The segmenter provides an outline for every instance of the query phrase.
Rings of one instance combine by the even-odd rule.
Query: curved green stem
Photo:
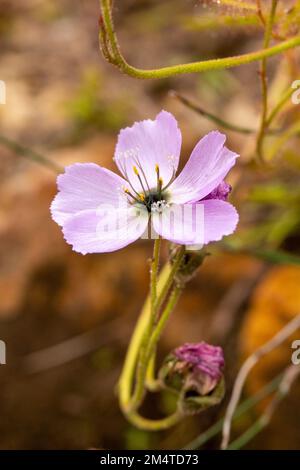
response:
[[[280,54],[288,50],[296,47],[300,45],[300,36],[296,36],[271,47],[267,47],[261,50],[237,56],[218,59],[214,59],[170,66],[155,69],[145,70],[134,67],[127,63],[120,50],[114,29],[109,0],[100,0],[104,25],[106,31],[107,39],[109,42],[113,56],[113,60],[109,60],[115,65],[124,73],[135,78],[144,79],[160,79],[169,77],[180,74],[195,73],[213,70],[217,70],[234,67],[247,64]],[[100,41],[102,35],[100,35]]]
[[[145,390],[144,384],[147,365],[146,363],[147,351],[147,347],[155,324],[157,312],[157,277],[158,271],[160,250],[161,242],[161,238],[159,238],[154,241],[153,257],[151,261],[150,276],[150,317],[143,336],[139,354],[139,359],[137,367],[137,381],[134,393],[132,398],[130,407],[137,408],[142,400]]]
[[[139,317],[129,345],[118,385],[119,402],[121,408],[125,414],[128,412],[132,389],[135,370],[141,346],[145,332],[149,323],[151,312],[151,304],[150,295],[148,295]],[[172,265],[169,262],[165,264],[157,279],[157,308],[159,309],[166,297],[173,282],[175,274],[179,268],[185,252],[185,247],[180,247],[179,251]]]
[[[176,411],[176,412],[169,416],[165,418],[157,420],[153,420],[145,418],[135,412],[129,413],[127,415],[129,422],[138,428],[143,430],[152,431],[158,431],[162,430],[167,429],[176,424],[183,418],[180,412]]]
[[[156,392],[160,390],[161,388],[161,384],[159,380],[155,378],[155,372],[156,352],[156,347],[154,351],[150,358],[146,374],[146,386],[148,390],[152,392]]]
[[[130,411],[135,410],[141,405],[144,396],[145,388],[145,382],[147,370],[151,357],[155,350],[156,345],[158,341],[166,323],[176,304],[180,294],[182,290],[182,286],[175,286],[173,290],[170,295],[169,299],[166,306],[163,311],[159,319],[157,324],[154,329],[149,340],[147,340],[146,348],[145,349],[140,356],[137,372],[136,379],[136,384],[134,392],[131,401],[130,399],[129,409]]]
[[[131,395],[133,379],[137,360],[144,333],[149,321],[150,315],[150,294],[146,300],[138,320],[128,348],[122,372],[119,381],[118,386],[120,407],[124,412],[127,410]],[[162,270],[157,281],[157,288],[158,296],[162,291],[163,287],[168,280],[171,271],[171,267],[169,263],[167,263]]]
[[[145,353],[142,358],[140,366],[137,373],[136,387],[130,404],[130,410],[136,410],[140,405],[143,399],[145,382],[146,375],[150,360],[155,350],[156,345],[171,314],[175,307],[180,295],[182,290],[182,286],[176,286],[173,290],[166,306],[152,334],[148,345]]]
[[[176,285],[173,290],[171,294],[167,304],[154,330],[152,335],[147,349],[147,353],[146,360],[148,364],[150,358],[159,339],[168,320],[177,303],[177,302],[182,291],[182,286]]]

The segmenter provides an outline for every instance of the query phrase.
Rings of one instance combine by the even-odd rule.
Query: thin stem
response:
[[[245,128],[228,122],[209,112],[204,110],[204,109],[187,98],[176,92],[172,90],[171,95],[176,98],[182,103],[202,116],[207,118],[216,124],[226,129],[230,130],[244,134],[251,134],[255,132],[255,129]]]
[[[129,345],[120,379],[118,388],[119,392],[119,400],[121,408],[125,414],[128,412],[132,390],[133,380],[139,353],[146,329],[148,325],[151,313],[151,305],[150,294],[146,300],[136,326]],[[185,249],[184,247],[180,247],[179,251],[172,265],[168,262],[161,271],[157,283],[157,308],[160,308],[166,297],[172,284],[177,271],[179,268],[184,255]]]
[[[160,381],[155,378],[155,372],[156,352],[156,347],[154,351],[150,358],[146,374],[146,386],[149,391],[154,392],[160,390]]]
[[[240,436],[235,440],[228,446],[228,450],[237,450],[243,447],[250,441],[267,426],[268,423],[265,422],[264,417],[265,416],[262,416]]]
[[[262,12],[261,1],[262,0],[256,0],[257,16],[258,14],[259,19],[260,19],[262,24],[265,25],[265,20]]]
[[[243,447],[250,441],[259,433],[266,427],[268,426],[278,406],[281,402],[288,394],[293,384],[298,377],[300,372],[300,368],[296,366],[289,366],[286,370],[280,383],[279,384],[277,392],[272,400],[264,412],[254,424],[228,446],[228,450],[237,450]]]
[[[243,415],[252,408],[277,389],[280,382],[283,376],[282,372],[273,379],[273,380],[268,383],[254,395],[249,397],[238,406],[235,413],[234,412],[233,421],[237,419]],[[211,426],[183,448],[187,450],[191,450],[199,448],[222,431],[223,421],[224,423],[224,418],[221,418],[220,420]]]
[[[179,286],[175,286],[171,294],[165,309],[164,309],[151,337],[147,350],[147,355],[146,357],[148,362],[160,337],[167,322],[170,316],[176,305],[180,295],[182,291],[182,286],[177,285]]]
[[[185,247],[181,246],[179,249],[177,254],[174,260],[168,277],[160,293],[157,298],[157,303],[156,308],[158,312],[163,303],[169,291],[174,280],[174,278],[183,260],[185,253]]]
[[[271,160],[275,157],[278,152],[282,152],[287,141],[288,142],[292,137],[300,135],[300,121],[296,122],[289,127],[275,142],[269,150],[268,157]]]
[[[251,53],[219,59],[214,59],[170,66],[155,69],[145,70],[134,67],[127,63],[121,53],[116,36],[108,0],[100,0],[100,4],[102,8],[103,19],[108,39],[116,61],[115,65],[124,73],[135,78],[144,79],[160,79],[169,77],[180,74],[195,73],[212,70],[218,70],[243,65],[277,55],[300,45],[300,36],[296,36],[279,44]]]
[[[167,295],[174,280],[175,275],[179,268],[183,259],[185,252],[185,247],[181,246],[176,256],[174,261],[168,278],[159,296],[156,301],[155,310],[156,314],[158,313]],[[155,378],[155,367],[156,351],[155,347],[153,353],[150,358],[146,374],[146,382],[147,388],[151,391],[156,391],[160,389],[160,383]]]
[[[101,50],[102,53],[106,60],[112,62],[114,59],[112,54],[109,50],[109,45],[108,43],[106,31],[104,26],[103,19],[102,15],[100,15],[99,20],[99,42]]]
[[[223,429],[223,437],[221,447],[223,449],[227,449],[230,437],[232,419],[239,401],[246,380],[250,372],[260,359],[268,354],[281,344],[293,333],[300,327],[300,314],[291,321],[270,340],[255,351],[243,364],[237,376],[228,407],[226,411]]]
[[[145,382],[146,374],[150,359],[155,349],[157,343],[168,319],[174,308],[181,292],[182,288],[176,285],[173,290],[168,301],[166,306],[162,313],[160,318],[151,336],[147,345],[144,353],[140,357],[139,365],[137,371],[136,381],[136,385],[129,407],[129,411],[136,410],[141,404],[144,396],[145,386]]]
[[[177,99],[183,104],[194,111],[198,114],[206,118],[225,129],[244,134],[253,134],[257,132],[255,128],[242,127],[232,123],[230,123],[215,115],[205,110],[197,104],[189,99],[178,93],[172,90],[169,94]],[[268,132],[273,134],[278,133],[281,129],[275,129]]]
[[[257,153],[261,161],[264,159],[263,154],[263,142],[266,128],[267,128],[266,122],[268,110],[268,96],[267,73],[267,59],[266,57],[262,59],[260,72],[261,80],[262,106],[261,122],[259,131],[257,139]],[[278,0],[272,0],[270,12],[267,21],[264,38],[264,43],[263,45],[264,49],[268,49],[271,39],[272,35],[272,31],[275,15]]]
[[[151,261],[150,274],[150,316],[148,324],[145,330],[139,353],[139,359],[137,367],[137,381],[135,391],[131,401],[131,405],[134,409],[138,408],[140,401],[142,401],[145,390],[144,384],[147,367],[146,361],[147,359],[147,347],[155,324],[157,311],[156,307],[157,297],[157,279],[161,241],[160,236],[154,243],[153,256]]]
[[[160,237],[154,241],[153,260],[152,258],[151,267],[151,288],[150,286],[151,294],[151,316],[154,324],[156,312],[157,292],[157,278],[159,266],[159,260],[161,245],[161,237]]]
[[[268,128],[282,108],[291,96],[293,94],[294,90],[293,88],[289,87],[283,95],[281,99],[279,100],[277,104],[270,113],[267,119],[266,120],[266,128]]]
[[[53,171],[57,174],[63,172],[63,167],[55,163],[55,162],[31,149],[20,144],[0,134],[0,143],[14,152],[18,155],[22,156],[30,160],[47,167]]]

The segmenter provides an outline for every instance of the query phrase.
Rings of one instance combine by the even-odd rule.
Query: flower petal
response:
[[[223,237],[231,234],[235,231],[239,218],[237,211],[234,206],[229,203],[222,200],[216,199],[211,199],[209,200],[201,201],[204,207],[204,245],[214,241],[220,241]]]
[[[152,221],[154,230],[164,238],[178,244],[189,245],[203,245],[204,239],[204,208],[202,203],[200,204],[189,204],[179,205],[173,204],[166,208],[161,212],[156,212],[152,213]]]
[[[136,191],[140,192],[142,188],[137,176],[133,170],[133,166],[137,167],[145,187],[145,176],[150,189],[156,188],[157,184],[157,175],[155,169],[157,163],[159,166],[160,176],[162,177],[164,185],[168,184],[178,167],[181,144],[181,133],[176,120],[173,115],[165,111],[161,111],[154,120],[150,119],[135,123],[132,127],[128,127],[122,130],[119,135],[114,158],[117,165],[122,174],[129,179]]]
[[[125,195],[122,191],[122,186],[126,185],[126,181],[116,174],[93,163],[76,163],[65,168],[65,173],[58,176],[57,183],[59,191],[51,205],[51,213],[53,218],[59,225],[63,225],[69,217],[84,210],[96,209],[101,204],[111,204],[117,207],[126,204],[126,199]]]
[[[188,161],[182,171],[169,188],[170,195],[172,202],[177,204],[197,202],[206,196],[218,186],[235,163],[235,159],[239,156],[223,146],[227,137],[217,131],[212,131],[199,141],[194,149]]]
[[[164,238],[179,244],[201,246],[211,242],[220,240],[223,236],[233,233],[236,227],[239,218],[236,209],[230,204],[224,201],[215,199],[201,201],[195,204],[172,205],[161,213],[155,213],[151,216],[154,230]]]
[[[84,254],[91,253],[98,253],[111,252],[117,250],[126,246],[133,242],[143,235],[147,227],[149,217],[147,211],[143,209],[131,208],[115,210],[108,205],[107,208],[102,207],[101,209],[84,211],[68,219],[63,227],[63,231],[65,239],[73,247],[74,251]]]

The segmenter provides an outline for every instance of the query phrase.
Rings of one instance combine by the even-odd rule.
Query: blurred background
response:
[[[0,449],[54,449],[105,448],[114,449],[181,448],[219,418],[224,410],[223,404],[198,416],[188,418],[171,431],[153,434],[137,430],[127,423],[119,411],[115,389],[130,336],[148,288],[147,262],[152,248],[148,241],[140,241],[116,253],[83,256],[74,252],[64,241],[59,227],[51,220],[49,206],[56,192],[56,171],[7,143],[7,138],[37,152],[62,166],[75,162],[95,162],[114,170],[112,158],[119,129],[141,119],[152,118],[162,109],[170,110],[177,118],[183,134],[182,165],[199,138],[212,129],[222,128],[182,103],[170,91],[175,90],[206,110],[236,125],[258,129],[261,103],[258,62],[230,70],[182,76],[158,81],[140,81],[123,75],[101,57],[98,45],[99,6],[97,0],[0,0],[0,79],[6,83],[6,104],[0,104],[0,336],[7,346],[7,364],[0,366]],[[229,147],[241,154],[241,158],[228,180],[234,188],[230,199],[239,210],[240,223],[236,234],[209,248],[210,253],[199,273],[189,284],[163,337],[159,354],[161,359],[173,348],[187,341],[207,341],[224,346],[226,359],[227,401],[236,374],[243,360],[300,312],[300,180],[299,127],[300,107],[288,100],[275,125],[286,129],[282,134],[269,136],[264,144],[268,164],[258,165],[255,161],[255,134],[227,131]],[[263,29],[253,13],[215,2],[191,0],[116,0],[114,8],[116,27],[123,52],[130,63],[145,68],[248,52],[262,47]],[[271,449],[300,449],[299,382],[289,395],[277,409],[269,427],[248,444],[248,448]],[[283,57],[268,60],[270,103],[276,104],[284,90],[300,77],[298,51],[292,51]],[[247,383],[245,396],[253,395],[290,363],[292,338],[255,367]],[[168,412],[173,403],[169,395],[154,395],[145,403],[145,413],[154,417]],[[256,420],[265,405],[265,400],[245,414],[234,426],[235,437]],[[299,22],[290,21],[284,30],[285,38],[298,32]],[[206,448],[218,448],[218,437],[206,444]],[[280,2],[287,12],[295,2]],[[168,258],[166,246],[162,256]]]

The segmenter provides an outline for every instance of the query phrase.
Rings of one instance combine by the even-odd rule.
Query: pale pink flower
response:
[[[132,127],[121,130],[115,152],[114,160],[122,176],[93,163],[77,163],[67,167],[64,174],[58,176],[57,181],[59,191],[51,205],[52,217],[62,228],[65,239],[72,246],[74,250],[83,254],[98,252],[111,252],[130,244],[145,234],[150,219],[155,232],[170,241],[185,245],[205,244],[219,240],[224,236],[233,233],[239,220],[236,209],[226,201],[231,188],[223,180],[234,164],[238,155],[225,147],[226,136],[217,131],[212,131],[199,141],[182,171],[176,176],[179,162],[181,145],[181,133],[173,115],[165,111],[161,111],[154,120],[147,120],[135,123]],[[202,223],[198,229],[195,224],[196,214],[201,213]]]

